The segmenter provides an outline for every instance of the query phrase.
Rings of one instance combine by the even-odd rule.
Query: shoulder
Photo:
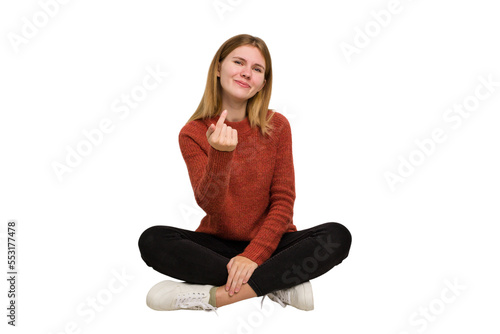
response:
[[[180,148],[182,152],[187,152],[196,149],[196,150],[201,149],[206,151],[208,143],[206,136],[208,125],[204,124],[210,120],[197,119],[189,122],[184,125],[179,132],[178,137],[178,141]]]
[[[290,124],[288,120],[283,114],[271,109],[268,112],[268,116],[270,116],[270,123],[273,127],[272,134],[271,136],[276,138],[277,137],[282,137],[283,135],[288,136],[288,134],[291,134],[291,128]]]
[[[182,127],[179,133],[179,138],[187,136],[189,137],[196,138],[200,136],[201,135],[205,135],[209,125],[209,120],[197,119],[199,120],[194,120],[187,123]]]

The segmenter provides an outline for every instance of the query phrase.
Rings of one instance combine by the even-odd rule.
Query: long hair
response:
[[[187,123],[194,120],[211,118],[221,114],[222,110],[222,87],[220,83],[220,79],[217,75],[217,70],[219,65],[235,48],[245,45],[250,45],[258,48],[265,60],[265,71],[264,75],[266,83],[262,89],[247,101],[246,111],[251,127],[259,126],[261,134],[264,136],[269,134],[273,127],[269,122],[274,112],[267,118],[268,109],[271,96],[272,86],[272,66],[270,53],[264,41],[257,37],[246,34],[241,34],[233,37],[224,42],[216,53],[210,65],[204,94],[198,107]]]

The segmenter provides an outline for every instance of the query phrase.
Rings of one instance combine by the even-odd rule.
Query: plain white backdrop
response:
[[[463,1],[396,0],[370,1],[264,1],[260,0],[180,1],[86,1],[27,0],[1,3],[0,124],[0,205],[2,269],[7,276],[6,232],[9,219],[18,221],[18,328],[7,325],[7,280],[1,284],[2,328],[21,333],[300,333],[304,332],[393,334],[497,332],[500,294],[498,266],[499,176],[500,46],[497,39],[500,23],[493,2],[487,0]],[[312,282],[316,309],[307,313],[266,300],[261,311],[259,298],[220,308],[218,314],[192,311],[160,312],[149,310],[144,301],[150,287],[167,277],[144,265],[136,243],[142,231],[153,225],[164,224],[194,230],[205,213],[196,205],[178,142],[178,133],[200,102],[211,58],[224,41],[240,32],[258,36],[266,42],[272,56],[274,77],[271,107],[288,117],[292,130],[297,195],[293,221],[300,230],[330,221],[344,223],[353,233],[351,253],[343,263]],[[53,164],[69,168],[58,177]],[[68,152],[78,149],[87,155],[79,159]],[[386,177],[389,172],[394,182],[392,188]],[[100,137],[95,129],[108,131]]]

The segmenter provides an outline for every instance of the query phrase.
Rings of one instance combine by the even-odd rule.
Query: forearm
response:
[[[219,214],[223,209],[229,185],[233,153],[218,151],[210,147],[208,155],[208,160],[201,176],[193,187],[195,198],[199,206],[208,214]]]

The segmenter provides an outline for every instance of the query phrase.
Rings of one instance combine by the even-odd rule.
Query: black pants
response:
[[[157,271],[173,278],[196,284],[207,284],[217,286],[225,285],[228,277],[227,265],[231,258],[241,253],[250,242],[221,239],[211,235],[167,226],[153,226],[143,232],[139,240],[139,247],[142,258],[148,265]],[[347,257],[351,244],[351,235],[347,228],[338,223],[331,222],[300,231],[285,233],[282,238],[276,250],[268,260],[255,269],[248,283],[259,297],[273,291],[291,287],[318,277],[340,263]]]

